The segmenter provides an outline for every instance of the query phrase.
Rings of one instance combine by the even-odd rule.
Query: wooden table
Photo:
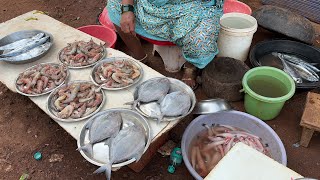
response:
[[[305,147],[308,147],[310,141],[314,133],[314,131],[316,131],[320,132],[320,94],[309,92],[307,96],[306,101],[305,107],[301,120],[300,124],[303,128],[301,138],[300,144]]]
[[[26,30],[31,30],[35,29],[47,32],[53,35],[53,45],[47,54],[42,58],[34,62],[25,64],[12,64],[4,62],[0,62],[0,81],[8,87],[11,91],[16,92],[14,82],[19,73],[23,72],[27,68],[40,63],[53,62],[57,63],[61,62],[57,58],[58,52],[69,43],[78,40],[82,40],[89,41],[92,37],[95,42],[103,42],[98,39],[62,23],[44,14],[34,13],[37,11],[32,11],[0,24],[0,38],[17,31]],[[151,134],[152,140],[148,150],[139,162],[128,166],[137,172],[141,170],[151,160],[152,156],[161,145],[166,141],[169,130],[173,128],[179,121],[164,122],[157,124],[154,120],[148,119],[151,129]],[[130,108],[123,103],[133,101],[133,93],[134,89],[137,85],[119,91],[105,91],[106,97],[106,101],[103,106],[102,110],[113,108]],[[82,121],[69,123],[65,122],[55,121],[64,129],[73,137],[78,140],[81,130],[88,119]],[[70,81],[77,80],[90,80],[90,75],[91,68],[79,69],[70,69]],[[139,62],[143,69],[144,75],[142,79],[139,83],[141,83],[146,80],[155,77],[162,77],[163,75],[143,64]],[[48,95],[44,95],[39,97],[29,97],[34,103],[46,113],[48,114],[46,107]],[[132,58],[124,53],[111,48],[107,48],[107,57],[125,57]],[[37,20],[31,20],[27,21],[25,20],[32,17],[39,19]]]

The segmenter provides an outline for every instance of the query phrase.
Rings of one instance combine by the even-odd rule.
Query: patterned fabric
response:
[[[136,17],[136,32],[141,35],[154,40],[170,41],[181,47],[184,58],[189,62],[202,69],[212,60],[218,52],[217,43],[216,43],[220,27],[219,20],[223,13],[223,0],[213,1],[215,0],[135,0],[134,8],[134,13]],[[107,8],[111,21],[120,27],[121,9],[120,11],[121,0],[108,0]]]

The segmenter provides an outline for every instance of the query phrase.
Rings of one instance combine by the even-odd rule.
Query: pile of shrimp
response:
[[[138,67],[131,62],[126,60],[118,60],[120,61],[107,62],[103,63],[99,66],[96,69],[94,73],[94,78],[95,82],[99,84],[103,84],[108,88],[118,88],[127,86],[133,83],[135,79],[139,77],[141,73]]]
[[[88,65],[92,64],[96,62],[102,58],[104,53],[104,49],[102,44],[98,45],[92,39],[88,42],[82,41],[77,41],[70,44],[69,43],[67,47],[63,48],[59,55],[59,59],[64,63],[73,67],[79,67]]]
[[[65,85],[58,89],[56,94],[53,97],[51,101],[51,106],[56,113],[57,117],[64,119],[70,118],[75,119],[82,118],[80,117],[85,117],[94,112],[101,104],[103,100],[103,96],[101,90],[97,91],[95,87],[92,83],[73,83],[68,85]]]
[[[190,153],[190,157],[192,166],[200,176],[204,177],[208,175],[215,166],[236,143],[241,142],[269,156],[271,156],[266,148],[262,143],[260,138],[241,129],[225,125],[212,125],[212,127],[204,124],[206,129],[198,134],[191,144]]]
[[[18,90],[24,93],[29,94],[35,95],[44,93],[48,92],[52,90],[63,83],[67,76],[67,67],[61,64],[62,65],[54,64],[39,64],[31,68],[20,74],[18,78],[17,79],[16,83]]]

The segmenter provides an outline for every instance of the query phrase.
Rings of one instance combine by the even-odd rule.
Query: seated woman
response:
[[[223,13],[223,0],[108,0],[107,7],[110,19],[115,25],[116,29],[120,36],[128,47],[133,53],[134,58],[143,62],[148,58],[139,40],[136,36],[136,33],[147,38],[162,41],[171,41],[181,48],[183,56],[186,60],[182,81],[195,89],[197,85],[196,80],[197,72],[197,68],[201,69],[205,67],[209,62],[213,60],[218,51],[216,43],[220,27],[219,20]]]

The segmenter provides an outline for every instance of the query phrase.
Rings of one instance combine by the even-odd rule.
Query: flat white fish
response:
[[[49,36],[45,36],[45,37],[38,39],[36,39],[32,41],[25,44],[24,45],[24,46],[17,48],[5,53],[0,55],[0,57],[10,57],[19,55],[28,51],[31,49],[32,49],[38,46],[43,44],[48,41],[50,37]]]
[[[34,48],[24,53],[17,56],[10,57],[0,58],[0,61],[22,61],[30,59],[35,57],[43,53],[48,50],[51,46],[52,43],[51,42],[47,42]]]
[[[168,92],[170,88],[170,83],[169,79],[165,78],[157,78],[159,79],[155,79],[149,80],[137,87],[137,96],[138,96],[136,100],[132,102],[125,104],[133,104],[133,107],[136,107],[139,102],[143,102],[146,103],[154,101],[161,101]]]
[[[160,108],[162,115],[158,121],[158,122],[162,120],[163,116],[172,116],[172,117],[176,116],[185,115],[189,110],[191,106],[191,101],[190,96],[182,91],[177,91],[167,94],[163,100],[160,104]]]
[[[98,173],[105,172],[106,174],[107,179],[110,180],[111,176],[111,168],[113,163],[121,162],[129,159],[134,158],[136,159],[136,162],[139,161],[143,153],[145,146],[146,142],[144,130],[140,126],[134,125],[121,130],[118,134],[112,141],[110,147],[110,155],[107,163],[96,170],[94,173]]]
[[[46,33],[39,33],[34,36],[30,38],[28,38],[22,39],[6,45],[0,47],[0,50],[8,50],[15,49],[21,47],[22,47],[26,44],[38,39],[42,38],[45,34]]]
[[[83,146],[77,149],[79,150],[83,150],[91,154],[92,154],[92,148],[93,144],[103,141],[109,138],[114,138],[119,133],[122,123],[122,118],[120,112],[114,112],[107,113],[99,116],[94,119],[93,119],[90,124],[89,122],[86,128],[89,129],[89,140],[90,142],[84,146]]]

